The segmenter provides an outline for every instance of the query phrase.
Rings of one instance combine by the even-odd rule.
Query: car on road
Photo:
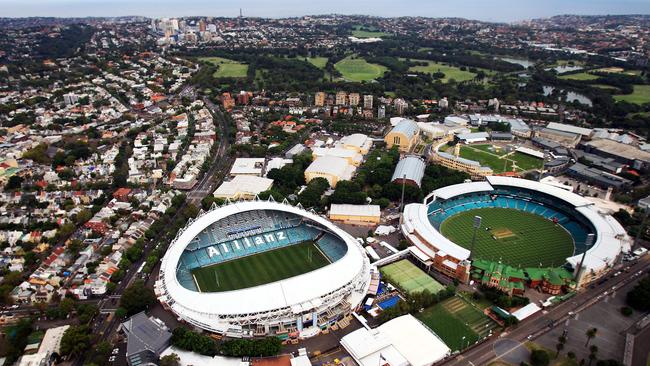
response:
[[[115,356],[111,356],[110,358],[109,356],[109,362],[113,362],[117,359],[116,358]]]

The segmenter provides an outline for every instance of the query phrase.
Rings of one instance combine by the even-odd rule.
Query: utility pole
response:
[[[473,234],[470,252],[470,255],[472,255],[474,250],[476,237],[477,232],[481,225],[481,220],[483,219],[479,216],[474,216],[473,227]]]
[[[585,249],[584,251],[574,279],[576,283],[576,288],[580,287],[579,286],[578,280],[579,280],[580,273],[582,270],[584,260],[589,247],[593,244],[595,236],[595,234],[591,233],[589,234],[588,234],[585,240]]]

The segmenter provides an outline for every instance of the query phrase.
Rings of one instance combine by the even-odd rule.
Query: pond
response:
[[[590,98],[589,98],[583,94],[578,93],[571,91],[567,91],[566,96],[567,94],[566,101],[571,102],[576,101],[580,103],[591,107],[593,104]],[[551,86],[543,86],[543,92],[546,97],[552,94],[555,88]],[[566,91],[561,89],[562,92]]]
[[[584,69],[582,68],[584,67],[573,65],[560,65],[552,68],[548,68],[545,70],[554,70],[559,74],[576,71]]]
[[[517,64],[518,64],[526,68],[533,66],[536,63],[527,59],[520,58],[506,57],[498,57],[496,58],[510,63]]]

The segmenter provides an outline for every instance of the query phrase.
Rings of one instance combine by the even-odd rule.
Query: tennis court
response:
[[[423,271],[408,260],[404,259],[380,268],[381,273],[400,288],[409,293],[421,292],[427,290],[432,293],[435,294],[444,289],[444,286],[437,282]]]

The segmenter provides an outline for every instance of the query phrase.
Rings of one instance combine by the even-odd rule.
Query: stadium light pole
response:
[[[635,249],[638,246],[640,238],[641,235],[644,230],[645,225],[648,217],[650,213],[649,207],[644,208],[644,215],[641,223],[637,233],[636,235],[631,249]]]
[[[480,227],[482,218],[480,217],[482,216],[474,216],[473,227],[473,234],[471,246],[470,255],[472,255],[474,250],[475,243],[476,237],[477,232]]]
[[[404,174],[402,180],[402,186],[401,195],[400,208],[399,212],[403,212],[404,204],[405,185],[406,178],[406,174]]]
[[[547,155],[549,151],[545,149],[543,153],[542,161],[541,163],[540,172],[538,176],[538,182],[541,181],[544,171],[545,162]]]
[[[593,233],[589,233],[591,234],[588,234],[585,240],[585,249],[581,258],[574,280],[576,283],[576,287],[579,287],[578,278],[579,280],[580,273],[582,270],[583,263],[586,256],[587,251],[589,247],[593,244],[595,236]]]

